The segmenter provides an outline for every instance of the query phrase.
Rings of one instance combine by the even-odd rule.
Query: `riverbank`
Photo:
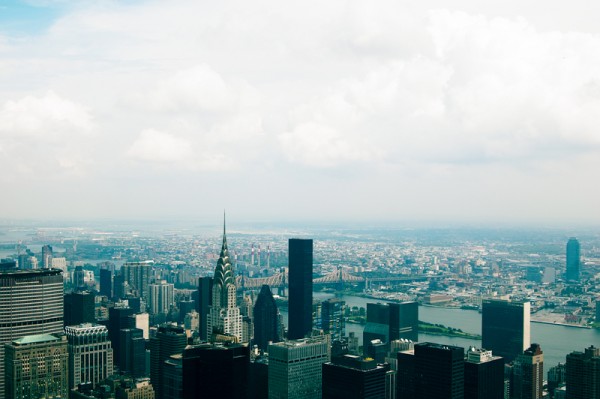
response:
[[[420,332],[432,335],[438,335],[452,337],[457,337],[476,340],[482,340],[481,335],[472,333],[465,332],[460,329],[445,326],[440,324],[436,324],[419,321],[418,328],[419,332]]]

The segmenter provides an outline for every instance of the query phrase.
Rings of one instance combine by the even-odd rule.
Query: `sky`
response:
[[[392,1],[200,1],[32,0],[0,2],[0,219],[97,220],[204,220],[218,222],[226,208],[229,221],[361,222],[566,225],[600,225],[600,24],[600,4],[587,1]]]

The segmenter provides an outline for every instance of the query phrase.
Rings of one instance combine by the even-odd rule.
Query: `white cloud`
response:
[[[167,133],[162,132],[150,129],[147,129],[142,131],[136,141],[132,144],[127,153],[128,156],[134,159],[142,161],[161,162],[184,163],[189,161],[192,154],[190,143],[186,140]]]

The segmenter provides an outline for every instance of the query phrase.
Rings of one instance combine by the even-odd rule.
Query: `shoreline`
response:
[[[530,320],[531,323],[535,323],[553,325],[569,327],[576,328],[588,329],[592,329],[592,327],[591,326],[581,325],[571,324],[558,322],[554,322],[537,320]]]

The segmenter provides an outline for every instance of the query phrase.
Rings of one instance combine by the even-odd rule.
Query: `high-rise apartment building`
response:
[[[55,269],[37,269],[33,270],[8,269],[0,271],[0,324],[0,346],[16,339],[35,334],[55,334],[63,332],[63,282],[62,271]],[[0,349],[0,399],[5,393],[5,372],[4,351]]]
[[[427,342],[414,344],[414,351],[398,352],[398,368],[397,379],[398,399],[462,399],[464,395],[464,348],[452,346]]]
[[[67,398],[69,394],[68,382],[67,377],[69,373],[68,363],[67,340],[64,335],[38,334],[36,335],[28,335],[6,344],[4,348],[6,373],[6,399],[32,399]]]
[[[364,353],[368,354],[370,342],[376,340],[380,340],[387,345],[388,350],[391,341],[402,339],[410,340],[414,342],[418,341],[418,304],[415,302],[404,302],[402,303],[391,303],[387,304],[377,303],[367,303],[367,323],[365,326],[363,335],[364,349]]]
[[[504,399],[504,360],[498,356],[493,356],[492,351],[481,349],[470,348],[467,353],[467,357],[464,364],[465,368],[464,383],[464,399]]]
[[[167,324],[159,326],[155,336],[150,338],[150,378],[156,394],[156,399],[163,399],[162,380],[165,360],[169,359],[171,355],[181,354],[187,345],[187,337],[183,328],[175,325]]]
[[[200,392],[202,398],[211,399],[220,399],[224,398],[239,399],[248,398],[249,368],[250,359],[248,346],[244,344],[201,344],[187,347],[183,353],[183,399],[197,399]]]
[[[511,399],[541,399],[543,395],[543,381],[544,377],[543,366],[543,352],[540,345],[534,343],[521,354],[517,358],[513,364],[513,377],[511,387]]]
[[[373,359],[366,359],[359,356],[346,354],[332,359],[332,361],[323,364],[322,373],[322,399],[386,399],[386,378],[387,368],[383,365],[378,363]]]
[[[488,299],[482,302],[482,347],[489,350],[492,350],[495,355],[503,357],[506,363],[512,361],[530,346],[530,302],[520,302]]]
[[[131,288],[134,295],[143,298],[147,304],[148,298],[148,287],[154,263],[153,261],[143,261],[141,262],[127,262],[121,267],[120,272],[122,275],[124,282],[127,282]]]
[[[93,323],[96,321],[95,316],[95,295],[89,291],[76,291],[64,295],[64,316],[63,321],[65,326],[76,325],[84,323]]]
[[[207,317],[207,336],[208,340],[213,341],[217,340],[219,336],[227,336],[238,342],[242,342],[243,335],[242,330],[242,317],[240,309],[237,305],[237,292],[234,271],[230,259],[227,244],[225,228],[224,223],[223,232],[223,239],[221,251],[215,270],[212,288],[212,302]]]
[[[289,239],[289,287],[288,308],[289,312],[288,329],[288,338],[292,340],[303,338],[311,333],[312,329],[312,303],[313,239]]]
[[[148,307],[150,315],[167,314],[174,303],[174,284],[167,283],[164,279],[159,282],[154,284],[149,284],[148,288],[149,294],[149,300]]]
[[[69,388],[72,389],[82,383],[91,383],[93,388],[101,381],[113,374],[113,352],[111,342],[108,336],[108,330],[104,325],[84,324],[64,327],[68,342],[69,374]]]
[[[255,303],[254,310],[254,344],[257,345],[260,350],[265,351],[267,350],[269,343],[275,343],[280,341],[282,337],[279,336],[280,327],[279,326],[279,312],[271,291],[268,285],[263,285]]]
[[[580,242],[575,238],[573,237],[568,240],[566,248],[566,281],[579,281],[580,277]]]
[[[330,360],[328,352],[328,342],[324,335],[320,337],[286,341],[269,345],[268,350],[269,355],[268,378],[269,399],[319,399],[322,395],[322,365]]]
[[[567,355],[566,360],[566,399],[600,399],[600,348],[591,346],[582,352],[576,351]]]

